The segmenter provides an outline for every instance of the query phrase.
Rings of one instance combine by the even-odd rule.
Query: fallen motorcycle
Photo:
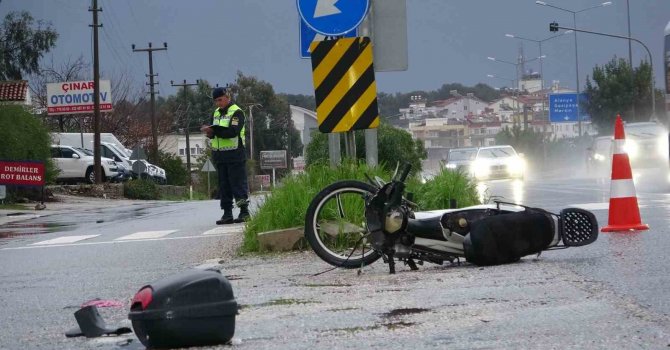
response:
[[[598,223],[592,212],[577,208],[565,208],[558,215],[545,210],[512,203],[498,201],[493,204],[423,212],[417,211],[410,192],[405,195],[405,181],[411,169],[410,165],[406,163],[390,182],[369,178],[370,183],[354,180],[339,181],[328,186],[316,195],[308,208],[305,221],[305,235],[314,252],[326,262],[336,267],[357,268],[370,264],[381,258],[389,265],[390,273],[395,273],[396,260],[403,262],[415,271],[424,261],[439,264],[446,262],[460,262],[461,257],[475,265],[495,265],[515,262],[526,256],[548,250],[587,245],[595,241],[598,235]]]

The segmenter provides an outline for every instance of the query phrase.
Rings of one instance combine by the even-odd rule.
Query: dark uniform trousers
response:
[[[220,206],[222,210],[232,209],[233,201],[234,200],[238,207],[248,204],[248,188],[245,161],[233,162],[227,161],[229,162],[216,162],[216,166],[218,175],[220,199]],[[219,152],[230,152],[228,151],[214,151],[214,153]]]

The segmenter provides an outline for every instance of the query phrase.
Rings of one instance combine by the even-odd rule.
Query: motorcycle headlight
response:
[[[627,138],[624,145],[624,149],[628,155],[629,159],[633,159],[637,157],[638,155],[639,150],[639,146],[636,141],[628,139]]]
[[[398,209],[394,209],[389,211],[386,215],[384,226],[384,231],[387,233],[392,234],[396,233],[400,231],[404,228],[406,224],[407,218],[403,210]]]

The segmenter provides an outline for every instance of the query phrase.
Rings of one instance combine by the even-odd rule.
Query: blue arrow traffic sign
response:
[[[321,41],[325,39],[325,36],[317,32],[312,29],[300,18],[300,58],[311,58],[309,49],[312,42],[315,41]],[[346,33],[343,37],[357,37],[357,30],[353,30]]]
[[[338,36],[343,35],[353,30],[358,27],[365,17],[369,8],[369,0],[296,0],[298,9],[300,16],[309,27],[315,31],[325,36]]]

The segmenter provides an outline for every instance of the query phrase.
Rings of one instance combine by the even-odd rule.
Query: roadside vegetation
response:
[[[257,237],[257,233],[280,229],[303,226],[307,209],[311,201],[322,189],[336,181],[353,179],[367,182],[365,174],[373,178],[377,176],[388,181],[394,174],[383,166],[369,167],[363,162],[358,163],[349,161],[334,169],[323,163],[319,163],[309,166],[306,172],[298,175],[284,178],[280,186],[274,189],[265,199],[262,205],[254,214],[246,227],[242,252],[260,252],[260,247]],[[459,207],[478,204],[479,201],[475,185],[465,174],[448,170],[443,170],[424,184],[420,181],[416,175],[407,183],[407,192],[414,192],[414,201],[420,206],[420,210],[427,210],[445,208],[449,208],[449,199],[454,199]]]

